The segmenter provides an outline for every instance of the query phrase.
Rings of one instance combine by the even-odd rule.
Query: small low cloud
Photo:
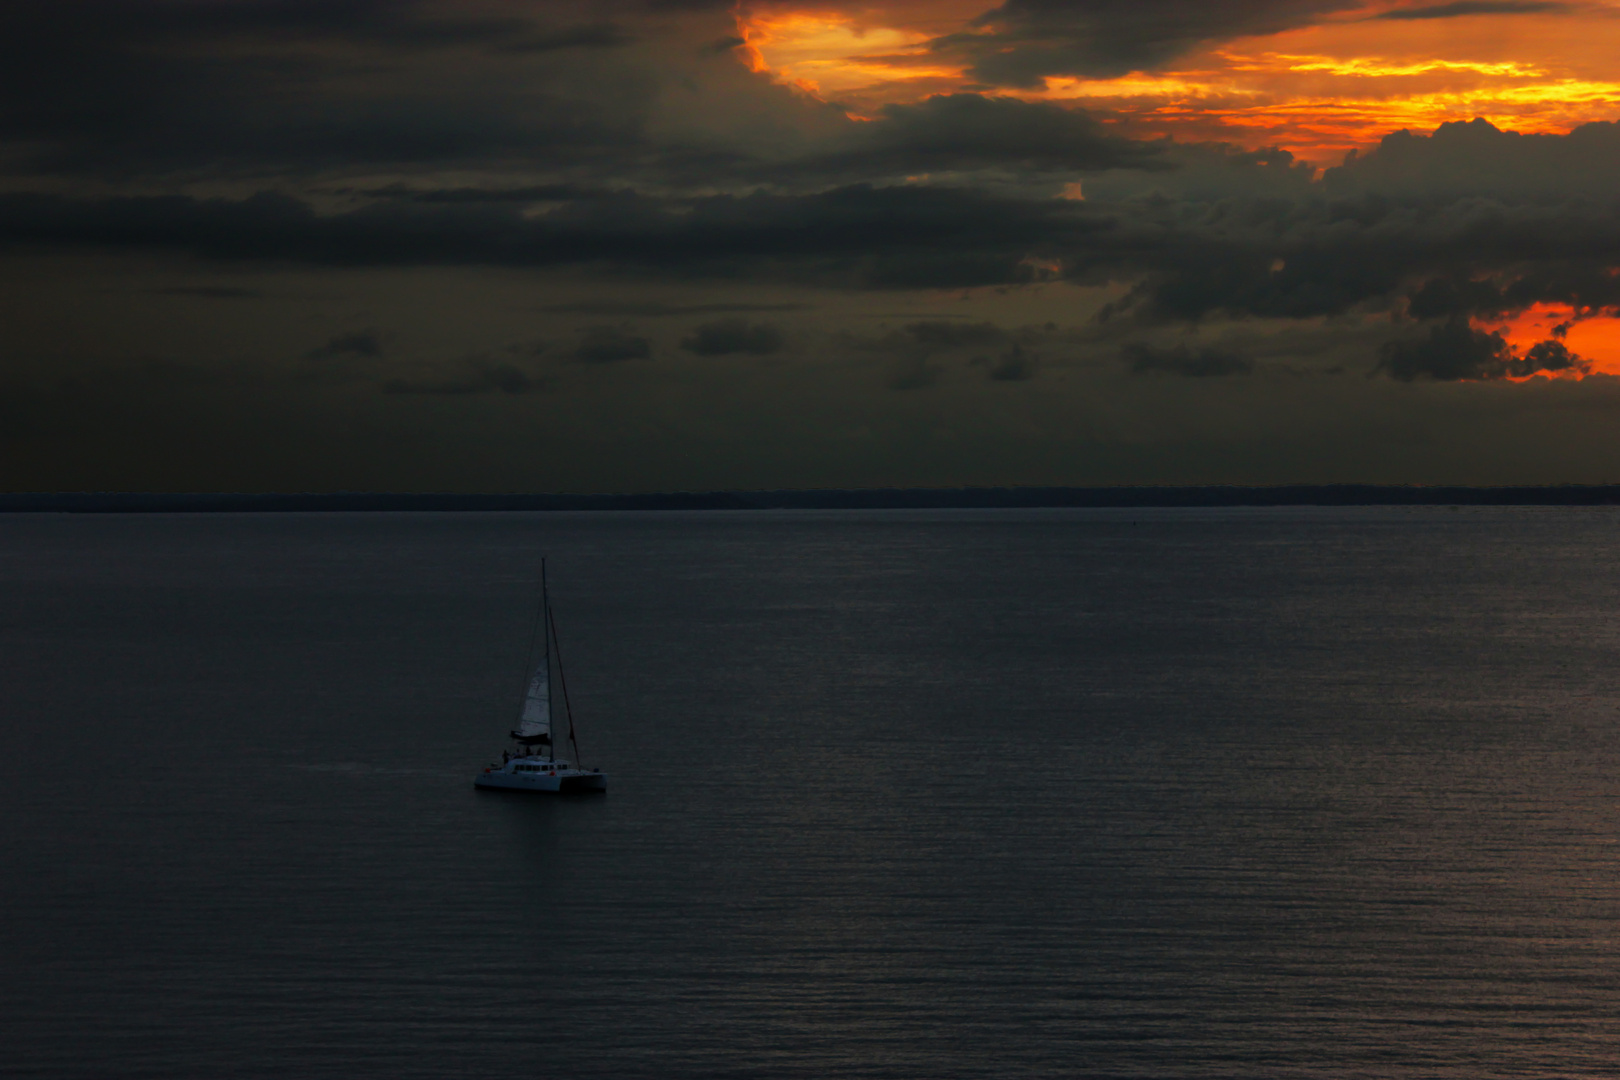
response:
[[[1134,375],[1163,374],[1194,378],[1224,377],[1251,374],[1254,369],[1253,361],[1234,353],[1208,346],[1194,350],[1183,344],[1168,348],[1161,348],[1133,342],[1122,349],[1122,357]]]
[[[588,187],[572,184],[552,184],[499,187],[413,188],[400,182],[383,186],[363,189],[341,188],[333,189],[332,194],[356,194],[375,199],[397,199],[428,203],[452,204],[461,203],[525,203],[586,200],[611,196],[612,192],[606,189]]]
[[[956,322],[941,318],[910,323],[899,329],[888,330],[880,336],[868,338],[847,333],[843,336],[848,343],[858,348],[914,358],[972,348],[1005,344],[1013,337],[1003,328],[989,322],[976,321]]]
[[[632,335],[607,327],[598,327],[587,330],[581,343],[572,353],[573,358],[581,363],[602,364],[630,360],[651,358],[651,345],[647,338]]]
[[[873,121],[854,128],[849,150],[799,164],[800,169],[825,170],[854,169],[861,175],[1017,167],[1029,170],[1167,169],[1162,144],[1121,137],[1087,111],[1053,102],[1032,102],[1012,97],[971,92],[935,95],[912,104],[892,103],[881,107]]]
[[[366,329],[334,336],[324,345],[307,354],[308,358],[319,360],[352,357],[374,358],[382,356],[384,349],[381,336],[376,329]]]
[[[236,287],[208,286],[178,286],[152,290],[158,295],[181,296],[208,299],[238,299],[259,298],[262,294],[254,290]]]
[[[1509,15],[1561,13],[1571,11],[1571,4],[1547,0],[1459,0],[1455,2],[1418,7],[1393,9],[1371,17],[1376,20],[1425,20],[1484,15]]]
[[[987,377],[994,381],[1026,381],[1034,377],[1038,363],[1038,357],[1015,342],[1012,347],[995,358],[984,356],[975,357],[970,363],[974,365],[988,368]]]
[[[925,389],[936,385],[944,375],[944,365],[931,363],[924,357],[915,357],[902,362],[892,370],[886,384],[889,389],[899,391],[907,391]]]
[[[742,319],[727,319],[701,324],[692,335],[680,341],[682,348],[701,356],[715,356],[739,353],[758,355],[765,355],[779,351],[786,341],[780,328],[765,323],[751,324]]]
[[[1538,373],[1576,373],[1585,374],[1591,372],[1591,363],[1568,349],[1562,341],[1550,339],[1534,344],[1515,365],[1511,366],[1513,374],[1526,375]]]
[[[578,314],[608,317],[662,317],[716,314],[787,312],[804,310],[811,305],[803,303],[716,303],[673,305],[654,302],[633,302],[608,300],[563,303],[543,306],[539,310],[551,313]]]
[[[919,345],[940,349],[990,344],[1004,341],[1008,335],[1003,329],[990,322],[959,323],[940,320],[912,323],[905,328],[905,332]]]
[[[1551,338],[1530,347],[1521,357],[1500,332],[1488,332],[1475,328],[1464,318],[1454,318],[1432,328],[1424,338],[1387,342],[1382,348],[1378,370],[1406,383],[1425,378],[1438,381],[1483,380],[1531,376],[1539,373],[1558,374],[1590,372],[1590,362],[1572,352],[1560,341]]]
[[[399,395],[461,395],[485,393],[522,394],[541,389],[546,382],[516,364],[506,360],[479,354],[468,358],[443,370],[411,378],[401,376],[388,379],[382,386],[384,393]]]

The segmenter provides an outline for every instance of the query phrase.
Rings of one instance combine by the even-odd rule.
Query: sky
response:
[[[1359,482],[1445,484],[1620,483],[1620,3],[1541,0],[949,0],[819,4],[691,0],[0,0],[0,490],[650,491],[825,487]]]

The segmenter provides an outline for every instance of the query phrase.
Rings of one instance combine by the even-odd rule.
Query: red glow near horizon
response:
[[[1502,320],[1477,320],[1476,327],[1487,331],[1498,332],[1521,354],[1539,342],[1556,338],[1555,328],[1568,326],[1561,340],[1569,350],[1591,363],[1591,372],[1595,374],[1620,375],[1620,315],[1610,312],[1579,314],[1569,305],[1540,303]]]

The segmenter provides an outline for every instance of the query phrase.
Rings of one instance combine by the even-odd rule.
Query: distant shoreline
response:
[[[1486,506],[1579,506],[1620,505],[1620,485],[1512,486],[1488,487],[1342,484],[1338,485],[1046,487],[926,489],[847,489],[596,494],[496,494],[349,492],[323,493],[126,493],[106,492],[0,493],[0,513],[113,513],[500,511],[637,511],[815,509],[960,509],[1463,505]]]

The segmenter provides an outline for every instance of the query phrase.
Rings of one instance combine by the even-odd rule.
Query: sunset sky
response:
[[[892,3],[521,2],[517,0],[68,0],[0,5],[0,428],[7,490],[633,490],[902,485],[1335,482],[1620,482],[1620,4],[1523,0],[1363,3],[1346,0],[902,0]]]
[[[1251,147],[1278,145],[1317,165],[1337,165],[1349,149],[1370,150],[1391,130],[1430,131],[1442,123],[1480,119],[1513,131],[1562,134],[1582,123],[1613,119],[1620,92],[1613,60],[1620,44],[1620,11],[1603,4],[1474,1],[1437,4],[1269,4],[1260,19],[1230,21],[1234,33],[1178,39],[1139,57],[1122,50],[1118,64],[1063,62],[1061,55],[986,87],[980,51],[944,43],[995,36],[1001,25],[980,2],[847,7],[752,4],[737,9],[752,67],[817,96],[849,105],[853,114],[872,119],[884,103],[914,101],[931,94],[989,90],[1031,101],[1056,101],[1095,111],[1138,137],[1167,135],[1184,140],[1227,140]],[[1196,5],[1148,5],[1140,22],[1174,27]],[[1089,6],[1051,4],[1002,9],[1073,13],[1078,28]],[[1036,55],[1058,53],[1043,42]]]

